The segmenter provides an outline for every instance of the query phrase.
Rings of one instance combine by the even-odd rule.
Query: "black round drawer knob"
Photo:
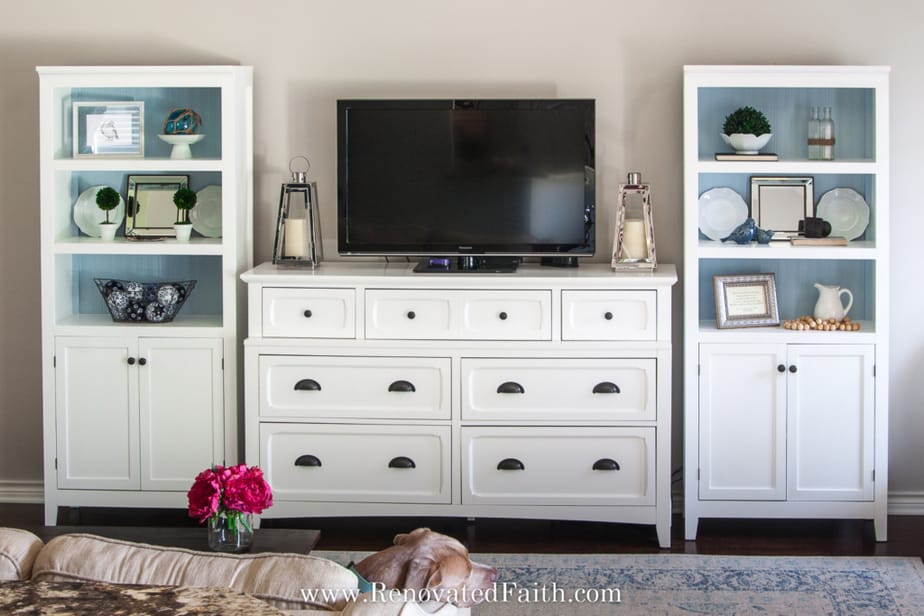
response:
[[[147,362],[146,358],[142,358],[144,357],[138,359],[138,364],[141,366],[143,366],[147,364]]]
[[[783,373],[787,370],[786,369],[785,365],[781,364],[780,363],[777,367],[778,372]]]
[[[408,311],[406,314],[407,318],[412,320],[416,318],[416,315],[414,311]]]
[[[797,371],[797,367],[794,365],[790,365],[789,368],[789,372],[792,373],[796,373]]]
[[[136,359],[133,357],[128,357],[127,360],[128,365],[133,365],[136,363]]]
[[[609,312],[604,313],[604,319],[609,321],[613,319],[613,313],[608,311]]]
[[[502,312],[499,313],[498,318],[501,320],[507,320],[508,316],[508,314],[507,313],[502,311]]]
[[[305,318],[311,318],[312,316],[312,312],[310,309],[306,309],[303,313]]]

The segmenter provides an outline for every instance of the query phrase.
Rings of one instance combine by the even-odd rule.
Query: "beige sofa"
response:
[[[229,598],[240,592],[242,601],[260,600],[268,612],[304,616],[328,616],[332,613],[353,616],[464,616],[470,611],[450,605],[423,605],[370,594],[359,594],[357,578],[351,571],[333,561],[302,554],[220,554],[146,545],[83,534],[61,535],[44,544],[35,534],[20,529],[0,528],[0,612],[4,612],[2,599],[22,601],[21,593],[27,593],[28,600],[43,600],[40,593],[51,594],[47,589],[74,588],[77,598],[82,584],[88,591],[123,591],[129,586],[160,587],[175,600],[176,589],[198,589],[197,598],[183,598],[187,601],[202,601],[203,589],[213,589],[221,595],[207,600],[222,602],[224,612],[229,610]],[[153,596],[148,588],[146,600]],[[251,606],[240,611],[253,611]]]

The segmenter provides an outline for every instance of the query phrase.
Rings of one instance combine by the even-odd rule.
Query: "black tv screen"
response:
[[[595,180],[594,161],[594,100],[393,100],[338,100],[338,252],[345,255],[546,255],[591,256],[594,251]]]

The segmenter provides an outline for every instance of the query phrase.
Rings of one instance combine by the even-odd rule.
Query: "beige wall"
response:
[[[319,182],[326,239],[335,233],[335,150],[334,101],[341,96],[552,96],[597,98],[599,253],[606,254],[617,185],[629,170],[638,170],[652,183],[660,261],[681,263],[681,85],[683,64],[883,64],[892,66],[892,220],[893,230],[891,490],[895,502],[913,503],[924,511],[924,482],[918,450],[924,438],[924,380],[915,367],[924,364],[924,320],[919,315],[920,238],[924,214],[920,185],[924,124],[921,120],[924,83],[924,5],[913,1],[824,0],[759,3],[736,0],[655,0],[628,2],[597,0],[469,0],[463,3],[440,0],[204,0],[186,3],[143,3],[106,0],[19,2],[4,0],[0,3],[0,294],[0,493],[21,481],[30,486],[41,478],[41,421],[38,217],[37,79],[34,66],[62,64],[246,64],[255,67],[255,260],[269,259],[278,190],[292,155],[305,154],[312,162],[311,177]],[[679,466],[681,417],[675,399],[675,466]],[[674,306],[680,323],[679,288]],[[679,348],[681,333],[678,324],[674,333]],[[674,378],[679,393],[680,370]]]

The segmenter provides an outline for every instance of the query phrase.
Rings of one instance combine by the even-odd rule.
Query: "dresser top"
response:
[[[281,266],[266,262],[242,274],[241,279],[248,284],[279,285],[315,285],[319,283],[336,284],[395,284],[403,286],[416,285],[455,287],[527,287],[539,284],[569,286],[596,285],[615,288],[627,288],[671,286],[678,280],[673,264],[660,264],[655,271],[615,272],[608,263],[587,263],[575,268],[563,268],[544,266],[533,263],[520,264],[515,273],[474,272],[470,273],[415,273],[415,262],[377,262],[325,261],[315,270],[305,267]]]

